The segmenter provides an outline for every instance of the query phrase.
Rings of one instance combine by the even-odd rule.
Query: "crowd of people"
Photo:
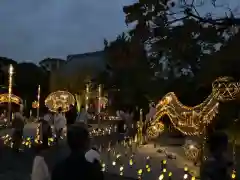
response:
[[[66,114],[62,112],[62,108],[58,108],[56,113],[51,112],[46,109],[44,116],[40,118],[39,122],[40,124],[40,139],[42,142],[42,144],[37,144],[33,147],[36,151],[36,155],[33,162],[31,180],[50,180],[73,179],[103,179],[103,174],[101,170],[100,159],[100,155],[96,148],[91,148],[90,144],[90,140],[87,123],[88,123],[89,116],[87,112],[83,106],[78,114],[77,110],[72,104],[69,110]],[[48,146],[48,140],[55,132],[55,141],[57,145],[59,141],[64,129],[67,129],[67,141],[70,148],[71,152],[70,156],[65,160],[56,166],[50,174],[50,172],[42,154],[42,153]],[[23,132],[24,124],[24,118],[22,114],[22,108],[19,108],[17,112],[15,112],[12,124],[13,132],[13,136],[14,150],[18,151],[21,144]]]
[[[102,180],[104,175],[101,169],[100,159],[100,155],[95,148],[90,147],[91,144],[88,129],[81,124],[73,124],[68,126],[67,133],[67,142],[69,147],[71,151],[70,155],[64,160],[55,166],[52,172],[50,173],[47,165],[44,158],[41,154],[41,150],[37,149],[38,151],[33,163],[32,173],[31,180],[65,180],[69,179],[76,180],[83,179],[88,180],[97,179]]]
[[[41,125],[40,130],[42,145],[35,147],[36,151],[36,155],[33,163],[31,180],[65,180],[69,179],[73,180],[86,179],[96,179],[103,180],[104,176],[101,170],[100,157],[97,148],[91,146],[91,144],[88,129],[88,120],[90,116],[83,106],[78,114],[74,106],[70,106],[70,109],[67,113],[63,114],[61,107],[54,113],[46,111],[44,116],[39,121]],[[201,164],[201,180],[227,180],[231,178],[229,170],[232,164],[225,156],[228,144],[228,138],[223,132],[215,132],[209,138],[209,158]],[[52,172],[50,172],[42,154],[43,149],[48,148],[48,138],[52,136],[53,130],[56,135],[56,142],[57,144],[66,126],[67,128],[67,142],[72,154],[64,160],[55,166]],[[136,128],[134,126],[139,119],[139,109],[130,110],[128,109],[118,110],[116,114],[122,119],[119,124],[119,133],[123,133],[127,136],[131,136]],[[12,123],[13,132],[12,136],[13,142],[13,150],[18,151],[21,144],[23,133],[24,124],[25,124],[23,115],[22,114],[23,108],[21,105],[15,113]],[[145,113],[143,120],[150,121],[153,117],[156,111],[155,106],[150,105],[148,113]]]

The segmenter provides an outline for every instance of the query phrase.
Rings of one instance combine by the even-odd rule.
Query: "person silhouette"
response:
[[[227,135],[223,132],[214,132],[209,138],[208,142],[209,156],[207,160],[203,162],[200,168],[200,176],[201,180],[226,180],[231,179],[230,167],[232,166],[232,162],[231,162],[226,158],[225,154],[227,151],[228,143],[228,139]]]

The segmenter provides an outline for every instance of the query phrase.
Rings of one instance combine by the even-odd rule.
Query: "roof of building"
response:
[[[39,62],[39,64],[41,64],[52,61],[60,61],[65,62],[67,61],[62,59],[56,58],[45,58],[45,59]]]
[[[73,59],[84,58],[88,56],[103,56],[104,55],[104,51],[96,51],[94,52],[89,52],[81,54],[68,55],[67,58],[67,62],[71,61]]]

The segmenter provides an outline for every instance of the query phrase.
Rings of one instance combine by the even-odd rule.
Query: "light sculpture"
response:
[[[98,128],[100,128],[100,120],[101,106],[101,100],[102,88],[100,84],[98,87]]]
[[[13,94],[11,94],[10,97],[10,102],[12,103],[16,103],[14,104],[20,105],[22,101],[21,98]],[[5,94],[0,94],[0,103],[8,103],[9,101],[9,94],[7,93]]]
[[[201,150],[199,146],[196,142],[193,142],[189,140],[187,140],[184,145],[183,147],[184,151],[185,154],[188,159],[196,162],[198,157],[199,157],[199,154]]]
[[[13,69],[14,71],[12,64],[10,64],[8,72],[9,75],[8,84],[9,82],[8,87],[8,119],[10,123],[11,119],[11,110],[12,112],[11,107],[11,101],[12,97],[11,99],[12,93],[12,83]]]
[[[61,107],[63,112],[67,112],[69,110],[69,106],[72,104],[73,105],[75,104],[75,100],[73,95],[70,93],[66,91],[57,91],[48,95],[48,96],[45,100],[45,104],[49,109],[50,111],[54,112],[58,111],[56,110]]]
[[[200,104],[196,106],[192,107],[186,106],[181,103],[173,92],[167,93],[159,102],[156,107],[157,111],[154,118],[151,122],[149,128],[148,126],[147,133],[149,139],[154,138],[158,136],[162,132],[159,126],[159,120],[165,115],[167,115],[174,127],[184,134],[187,135],[199,135],[203,133],[204,127],[208,125],[214,118],[218,112],[219,102],[223,102],[233,100],[236,98],[240,91],[240,84],[237,82],[233,82],[232,78],[226,77],[220,77],[212,83],[212,93]]]
[[[101,99],[102,89],[101,85],[99,85],[98,90],[98,114],[102,113],[101,112]]]
[[[40,104],[40,91],[41,93],[40,84],[38,87],[37,101],[37,120],[39,120],[39,116]]]
[[[86,88],[85,97],[85,109],[88,110],[89,106],[89,84],[86,84]]]

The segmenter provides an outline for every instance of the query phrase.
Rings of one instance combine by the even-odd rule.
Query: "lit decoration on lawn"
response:
[[[67,112],[69,110],[69,106],[72,104],[73,105],[75,104],[75,100],[73,95],[70,93],[66,91],[57,91],[48,95],[48,96],[45,101],[45,105],[49,108],[49,110],[55,113],[60,106],[63,110],[63,112]]]
[[[89,84],[86,84],[85,97],[85,109],[88,110],[89,106],[89,95],[90,89],[89,91],[90,87],[89,89]]]
[[[36,101],[35,100],[32,104],[32,108],[36,109],[37,108],[39,107],[39,103]]]
[[[200,152],[201,150],[199,145],[197,143],[190,140],[187,140],[183,147],[184,151],[185,154],[188,159],[192,161],[197,162],[198,156],[199,158]]]
[[[144,180],[153,179],[162,179],[162,180],[166,179],[170,180],[187,179],[195,180],[194,175],[198,175],[187,166],[180,168],[176,168],[176,172],[171,166],[172,163],[168,163],[168,156],[163,157],[159,158],[157,156],[152,159],[147,155],[142,154],[143,151],[139,151],[132,152],[130,147],[135,145],[129,143],[133,141],[127,141],[128,146],[122,146],[122,142],[114,144],[111,142],[109,143],[109,147],[102,145],[99,146],[101,157],[105,157],[108,159],[101,159],[102,171],[106,172],[115,173],[125,177],[128,177],[132,179],[136,179],[136,178]],[[34,142],[34,138],[28,137],[24,139],[22,145],[26,148],[30,148],[35,143],[41,143],[36,137]],[[11,136],[7,135],[2,138],[5,144],[11,142]],[[106,131],[107,134],[109,129],[115,129],[111,127],[107,127],[106,129],[102,129],[100,132]],[[236,172],[231,173],[232,179],[236,179]],[[91,133],[99,131],[99,129],[94,129]],[[104,134],[100,133],[100,136]],[[147,150],[150,147],[146,147]],[[181,169],[182,172],[178,172]],[[189,144],[191,143],[189,140]]]
[[[240,83],[232,81],[232,78],[228,77],[220,77],[212,83],[212,92],[202,103],[198,105],[193,107],[189,107],[182,104],[178,99],[176,95],[172,92],[166,94],[159,102],[156,107],[157,111],[155,117],[148,128],[147,132],[148,138],[156,138],[162,131],[162,129],[159,129],[159,120],[165,115],[167,115],[171,121],[174,127],[184,134],[187,135],[199,135],[203,133],[204,127],[208,125],[214,118],[218,112],[219,101],[223,102],[233,100],[236,98],[240,91]]]
[[[156,123],[155,124],[154,126],[150,126],[147,130],[147,135],[152,138],[157,138],[161,132],[162,133],[164,130],[164,124],[160,121]]]
[[[8,103],[9,101],[9,94],[7,93],[5,94],[0,94],[0,103]],[[21,98],[20,98],[17,96],[13,94],[11,96],[11,102],[19,105],[19,103],[20,105],[22,101]]]

